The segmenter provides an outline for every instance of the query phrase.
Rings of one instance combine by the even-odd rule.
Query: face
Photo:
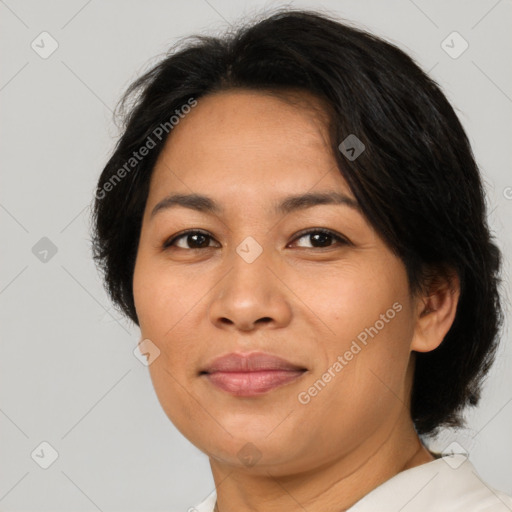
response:
[[[258,461],[253,470],[280,472],[312,468],[349,453],[363,445],[379,447],[403,413],[409,391],[411,342],[414,336],[414,304],[410,297],[405,267],[370,226],[361,212],[331,153],[324,118],[311,107],[317,100],[304,94],[295,105],[267,94],[239,90],[214,94],[199,99],[196,107],[175,126],[154,168],[142,226],[133,282],[135,303],[143,339],[149,339],[161,352],[148,368],[161,405],[172,422],[194,444],[217,462],[242,468],[249,460]],[[305,194],[338,194],[339,201],[288,200]],[[169,195],[204,195],[211,201],[171,201]]]

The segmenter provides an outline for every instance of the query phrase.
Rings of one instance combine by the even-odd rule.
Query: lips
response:
[[[308,369],[273,355],[262,353],[254,353],[248,354],[232,353],[216,358],[199,373],[211,384],[218,388],[235,396],[254,396],[263,394],[300,378]]]

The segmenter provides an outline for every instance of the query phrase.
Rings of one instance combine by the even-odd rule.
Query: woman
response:
[[[246,510],[371,511],[510,510],[512,499],[484,483],[464,455],[431,453],[421,439],[442,427],[462,425],[463,407],[478,404],[482,380],[494,359],[502,317],[498,292],[500,255],[488,230],[481,179],[464,130],[439,87],[401,50],[369,34],[313,12],[284,10],[221,38],[198,37],[178,48],[130,87],[122,102],[140,93],[126,116],[125,130],[99,180],[94,211],[94,256],[104,273],[106,286],[113,300],[141,330],[141,352],[147,356],[152,380],[163,410],[182,434],[209,457],[216,490],[195,510],[224,512]]]

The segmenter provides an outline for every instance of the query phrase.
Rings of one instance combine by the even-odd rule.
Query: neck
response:
[[[383,438],[380,432],[350,452],[310,471],[296,474],[280,474],[271,467],[255,469],[239,468],[227,465],[210,458],[213,476],[217,490],[217,498],[216,511],[231,512],[242,510],[254,512],[279,512],[283,510],[302,512],[306,509],[310,512],[340,512],[346,510],[375,488],[400,472],[434,460],[434,458],[422,444],[415,431],[409,415],[404,414]]]

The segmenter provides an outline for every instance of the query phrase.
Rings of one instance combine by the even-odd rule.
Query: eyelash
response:
[[[324,228],[312,228],[298,233],[296,237],[291,241],[294,242],[308,235],[319,233],[330,236],[342,245],[350,245],[349,241],[335,232]],[[163,244],[163,249],[167,249],[173,246],[176,241],[189,235],[196,234],[200,234],[209,237],[210,239],[214,239],[209,233],[199,230],[187,230],[166,240]],[[334,244],[326,247],[312,247],[310,248],[306,247],[306,249],[329,249],[334,246]],[[184,249],[187,250],[199,250],[210,249],[213,247],[209,246],[204,248],[196,248]]]

